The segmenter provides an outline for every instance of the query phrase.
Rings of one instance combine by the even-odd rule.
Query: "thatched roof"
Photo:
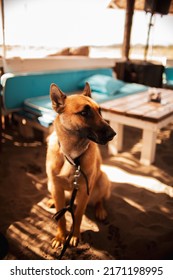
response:
[[[129,1],[131,0],[111,0],[109,6],[107,7],[111,8],[115,8],[126,9],[126,5],[127,7],[126,2]],[[136,0],[135,3],[135,9],[138,10],[144,10],[144,8],[145,0]],[[169,8],[169,13],[173,13],[173,0],[171,0],[170,9]]]

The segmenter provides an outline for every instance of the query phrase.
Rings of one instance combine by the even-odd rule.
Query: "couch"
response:
[[[15,75],[11,73],[4,74],[1,78],[2,92],[2,96],[4,112],[11,113],[19,120],[21,120],[31,126],[36,127],[44,131],[50,127],[55,117],[55,113],[52,109],[51,102],[49,96],[49,88],[51,83],[57,84],[65,93],[70,94],[82,91],[85,85],[86,81],[89,82],[92,90],[92,96],[95,101],[101,104],[102,103],[116,98],[120,98],[127,95],[147,90],[146,86],[140,84],[130,83],[126,83],[115,78],[113,70],[110,68],[98,68],[94,69],[58,71],[27,74],[19,74]]]

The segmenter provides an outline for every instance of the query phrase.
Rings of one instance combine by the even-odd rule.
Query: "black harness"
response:
[[[73,183],[73,189],[70,201],[68,205],[60,210],[56,213],[54,214],[53,218],[57,221],[63,216],[64,216],[66,212],[69,212],[71,214],[72,220],[72,227],[70,232],[64,244],[60,254],[57,259],[61,259],[63,256],[69,244],[74,232],[75,221],[74,210],[74,203],[79,187],[78,181],[81,175],[84,177],[86,185],[86,189],[88,196],[89,194],[89,189],[88,180],[86,174],[81,170],[80,163],[80,157],[79,157],[74,160],[70,159],[66,156],[65,155],[66,160],[71,164],[74,166],[75,166],[74,179],[72,185]]]

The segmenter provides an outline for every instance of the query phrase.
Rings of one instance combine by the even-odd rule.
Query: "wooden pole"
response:
[[[129,60],[130,42],[131,33],[133,17],[134,10],[135,0],[126,0],[126,15],[125,22],[124,35],[122,51],[122,55],[123,59],[128,60]]]
[[[151,13],[148,27],[147,39],[144,51],[144,59],[146,62],[147,58],[149,45],[149,41],[151,28],[153,25],[152,21],[153,17],[153,13]]]
[[[0,6],[1,14],[2,28],[2,36],[3,40],[2,44],[3,43],[2,45],[3,56],[4,60],[6,56],[6,52],[5,39],[5,29],[4,14],[4,0],[0,0]]]

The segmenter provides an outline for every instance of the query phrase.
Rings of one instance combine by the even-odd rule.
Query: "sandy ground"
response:
[[[68,248],[63,258],[68,259],[116,259],[120,260],[129,259],[173,259],[173,144],[173,125],[169,125],[158,134],[157,143],[156,159],[154,164],[147,167],[140,164],[139,160],[141,145],[141,131],[137,129],[126,127],[125,132],[124,148],[123,152],[113,157],[109,157],[107,153],[107,146],[101,149],[103,156],[103,168],[107,173],[112,183],[112,190],[110,199],[105,203],[108,211],[108,218],[103,223],[96,221],[92,207],[88,207],[82,222],[82,228],[81,241],[77,248]],[[0,156],[0,231],[6,236],[9,246],[5,259],[11,260],[16,259],[57,259],[60,250],[55,251],[51,247],[51,240],[56,232],[56,222],[52,219],[55,209],[49,209],[46,205],[49,195],[46,184],[40,180],[45,179],[45,164],[46,146],[39,141],[39,135],[35,134],[37,140],[27,140],[18,136],[17,129],[14,125],[3,132],[2,150]],[[71,223],[69,215],[67,216],[69,227]]]

